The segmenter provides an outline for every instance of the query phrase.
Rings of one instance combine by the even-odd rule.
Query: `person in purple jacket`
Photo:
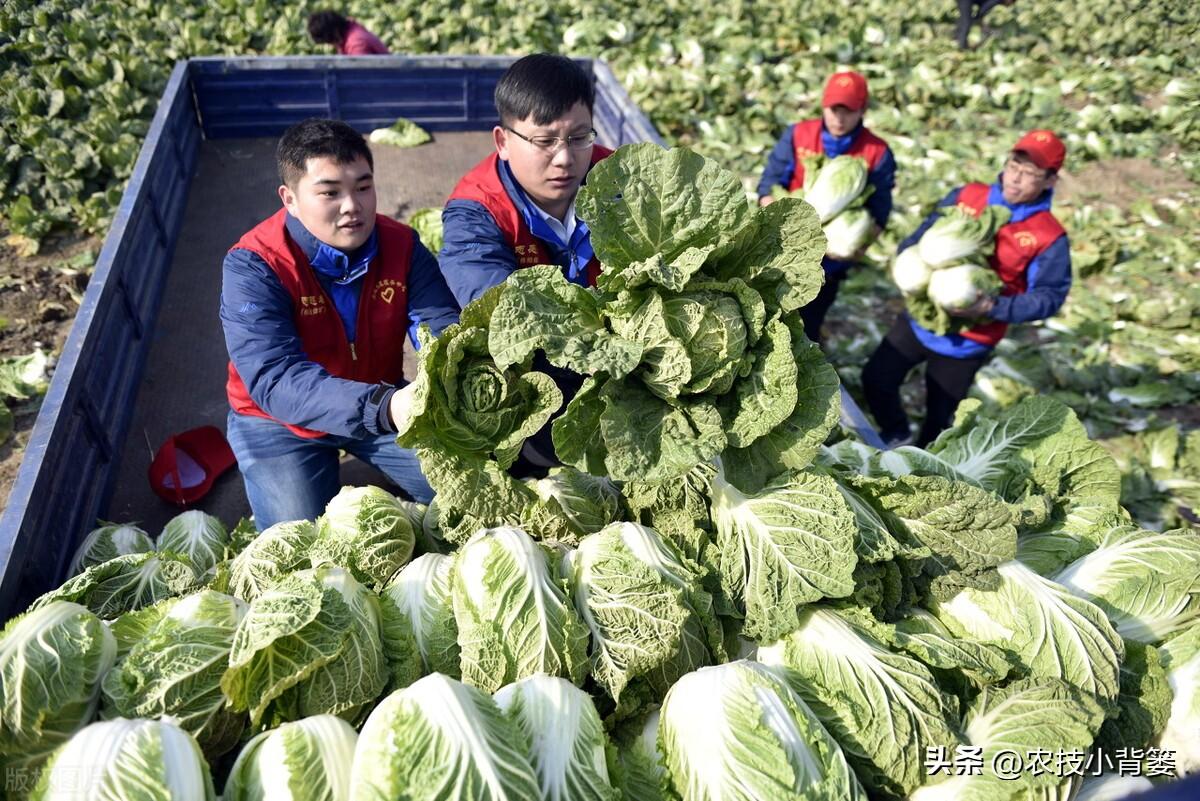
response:
[[[396,446],[396,421],[406,413],[408,396],[403,389],[403,342],[406,332],[416,345],[415,328],[425,322],[436,334],[458,319],[458,309],[434,258],[411,228],[377,213],[372,154],[361,134],[341,121],[311,118],[288,129],[277,144],[281,207],[235,242],[224,258],[220,315],[229,357],[227,437],[237,459],[257,528],[262,530],[277,522],[316,518],[339,489],[339,456],[343,450],[377,467],[414,500],[428,503],[433,494],[412,451]]]
[[[336,12],[327,10],[313,13],[308,18],[307,27],[311,37],[315,43],[334,45],[340,55],[386,55],[390,52],[380,39],[355,20],[344,16]]]
[[[899,317],[862,370],[863,393],[886,445],[894,447],[913,443],[910,423],[901,403],[900,388],[910,370],[925,362],[926,417],[914,444],[924,447],[949,425],[960,401],[967,395],[977,371],[984,365],[1010,324],[1045,319],[1055,314],[1065,301],[1072,283],[1069,243],[1065,230],[1050,211],[1057,174],[1065,159],[1065,146],[1051,130],[1032,130],[1016,142],[999,177],[993,184],[973,183],[955,189],[939,202],[938,208],[957,206],[977,216],[989,205],[1003,206],[1011,212],[1010,220],[996,232],[994,253],[988,261],[1005,286],[997,296],[984,296],[969,308],[947,311],[954,316],[978,322],[959,332],[939,335],[923,327],[905,313]],[[898,253],[916,244],[941,214],[936,210],[898,247]]]

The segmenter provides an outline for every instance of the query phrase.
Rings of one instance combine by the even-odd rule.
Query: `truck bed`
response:
[[[272,138],[207,140],[201,143],[197,167],[128,435],[120,459],[114,494],[107,511],[108,518],[120,522],[137,522],[153,536],[181,509],[162,500],[150,490],[146,474],[154,452],[169,435],[202,425],[213,425],[224,431],[228,406],[224,391],[227,357],[218,315],[222,257],[244,232],[279,208],[274,150],[276,139]],[[432,142],[410,149],[373,145],[379,212],[400,220],[423,207],[441,207],[460,177],[493,149],[490,131],[436,132]],[[230,470],[195,507],[217,516],[230,527],[250,511],[237,469]],[[342,483],[389,485],[384,474],[349,456],[342,464]]]
[[[146,474],[153,452],[169,435],[208,423],[224,430],[226,356],[218,316],[222,254],[246,231],[278,208],[273,150],[276,139],[289,125],[312,116],[338,117],[363,133],[407,117],[434,134],[434,142],[407,151],[380,147],[376,153],[381,212],[403,219],[416,208],[441,205],[459,177],[491,149],[490,131],[495,123],[494,89],[513,56],[391,56],[368,57],[200,57],[175,64],[44,400],[0,524],[0,614],[7,618],[64,580],[75,546],[99,518],[139,523],[153,535],[179,510],[152,494]],[[601,143],[610,146],[663,141],[603,61],[581,59],[596,83],[595,125]],[[231,525],[248,511],[241,480],[232,470],[199,505]],[[853,402],[843,391],[843,422],[870,443],[881,444]],[[352,463],[343,470],[342,481],[358,485],[383,478]]]

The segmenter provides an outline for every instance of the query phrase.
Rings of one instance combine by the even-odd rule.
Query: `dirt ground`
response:
[[[1125,158],[1089,163],[1077,173],[1064,170],[1060,174],[1055,198],[1057,202],[1074,205],[1098,202],[1114,205],[1124,210],[1140,199],[1166,197],[1191,190],[1194,186],[1182,175],[1162,168],[1144,159]]]
[[[25,257],[0,241],[0,358],[26,355],[38,348],[57,354],[61,352],[88,281],[92,264],[100,251],[101,237],[59,234],[45,240],[37,255]],[[4,509],[40,406],[40,398],[27,401],[9,403],[14,416],[14,431],[12,436],[0,446],[0,512]]]

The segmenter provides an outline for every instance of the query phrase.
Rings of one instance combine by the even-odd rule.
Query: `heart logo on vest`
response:
[[[381,300],[387,304],[391,304],[396,295],[397,291],[404,291],[404,286],[403,282],[395,279],[381,279],[375,288],[372,296],[374,299]]]
[[[1036,235],[1027,231],[1021,231],[1016,234],[1015,239],[1017,244],[1020,248],[1028,250],[1033,249],[1037,246],[1038,242]]]

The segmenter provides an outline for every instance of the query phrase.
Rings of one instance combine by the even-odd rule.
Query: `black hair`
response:
[[[322,118],[309,118],[288,128],[280,138],[275,152],[280,181],[292,188],[306,172],[308,160],[312,158],[329,157],[339,164],[349,164],[362,157],[373,170],[373,156],[362,135],[342,121]]]
[[[307,25],[308,31],[313,41],[319,44],[328,44],[337,45],[344,40],[349,24],[349,20],[339,13],[329,10],[312,13],[308,18]]]
[[[495,90],[495,103],[502,125],[509,125],[520,120],[531,119],[535,125],[547,125],[562,117],[577,103],[581,102],[592,112],[594,105],[594,88],[591,77],[578,63],[564,56],[547,53],[537,53],[522,58],[512,64],[500,79]]]

